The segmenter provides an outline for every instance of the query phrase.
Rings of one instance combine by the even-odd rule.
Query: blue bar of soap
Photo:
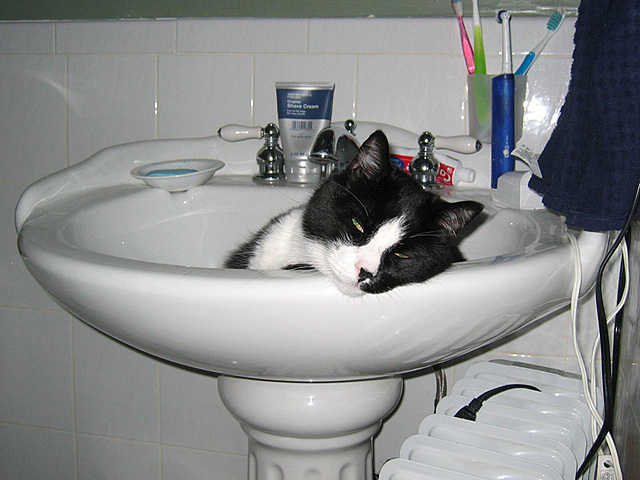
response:
[[[173,176],[178,175],[182,175],[196,172],[199,171],[195,169],[183,168],[175,168],[173,169],[160,169],[151,171],[145,174],[145,176],[152,177]]]

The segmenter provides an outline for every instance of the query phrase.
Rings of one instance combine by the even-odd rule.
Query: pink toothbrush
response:
[[[473,51],[463,20],[463,7],[462,0],[451,0],[452,7],[455,15],[458,21],[462,45],[462,48],[467,68],[469,74],[475,74],[475,68]]]

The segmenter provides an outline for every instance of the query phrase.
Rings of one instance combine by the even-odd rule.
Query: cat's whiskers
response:
[[[253,279],[254,281],[259,279],[263,283],[267,282],[271,279],[280,278],[287,278],[287,272],[313,272],[313,270],[293,269],[289,270],[265,270],[261,271],[262,275]]]
[[[451,237],[448,233],[440,231],[431,231],[429,232],[422,232],[409,236],[408,239],[416,238],[421,237]]]
[[[374,297],[378,303],[382,304],[386,301],[386,297],[392,298],[395,303],[399,305],[405,304],[404,303],[403,297],[401,293],[398,289],[393,289],[383,293],[382,295],[367,295],[367,298]]]
[[[317,271],[315,268],[310,265],[296,265],[294,266],[288,267],[287,266],[286,271],[295,271],[299,272],[310,271]]]
[[[396,289],[393,289],[388,292],[390,297],[396,302],[396,304],[400,305],[404,304],[404,301],[402,297],[401,292]]]
[[[330,180],[333,184],[338,186],[344,190],[352,196],[362,207],[367,218],[369,218],[369,213],[366,207],[362,201],[352,192],[346,187],[338,183],[334,180]]]
[[[269,278],[268,274],[266,277],[264,274],[265,271],[261,270],[252,270],[248,269],[246,270],[252,272],[251,276],[242,284],[240,288],[244,288],[249,286],[250,284],[252,285],[257,281],[264,282]]]

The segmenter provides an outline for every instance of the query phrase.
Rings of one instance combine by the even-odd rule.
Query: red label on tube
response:
[[[441,163],[439,165],[438,173],[436,178],[437,182],[443,185],[449,186],[453,186],[453,176],[455,169],[454,167]]]

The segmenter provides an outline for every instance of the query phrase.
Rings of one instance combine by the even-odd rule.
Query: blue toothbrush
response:
[[[499,176],[515,169],[515,160],[511,153],[515,147],[515,80],[512,67],[511,55],[510,26],[511,13],[503,10],[497,14],[497,21],[502,24],[502,73],[492,78],[492,130],[491,153],[491,188],[496,189]]]
[[[527,55],[515,73],[517,75],[526,75],[534,62],[538,58],[550,39],[559,29],[563,22],[565,15],[563,8],[558,8],[551,17],[547,23],[547,31],[545,36]]]

